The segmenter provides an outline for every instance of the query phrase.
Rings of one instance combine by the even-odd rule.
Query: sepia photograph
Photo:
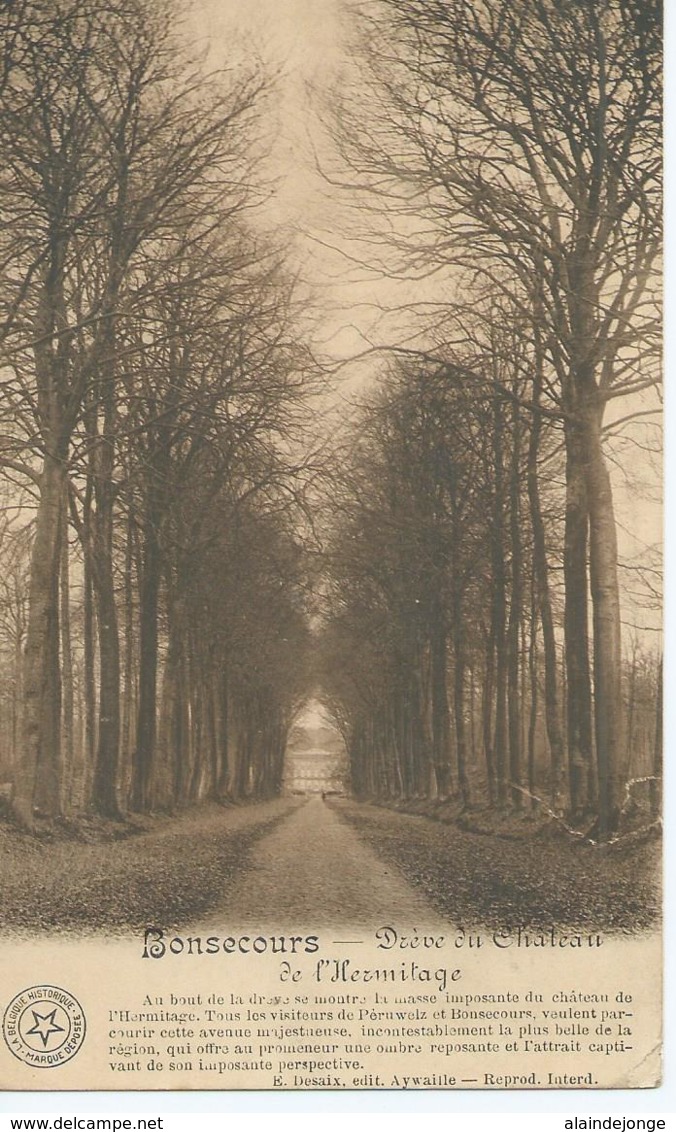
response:
[[[0,1082],[2,1090],[554,1090],[656,1088],[662,1080],[663,542],[662,517],[662,11],[655,0],[3,0],[0,12]]]

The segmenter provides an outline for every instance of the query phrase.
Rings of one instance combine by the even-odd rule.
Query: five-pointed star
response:
[[[30,1029],[26,1031],[26,1035],[37,1035],[42,1039],[44,1047],[46,1048],[51,1035],[58,1032],[65,1032],[65,1028],[55,1023],[55,1017],[57,1006],[50,1012],[43,1015],[33,1008],[32,1012],[34,1020],[34,1024]]]

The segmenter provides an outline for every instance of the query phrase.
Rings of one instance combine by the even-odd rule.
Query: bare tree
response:
[[[111,565],[117,392],[117,323],[137,255],[150,240],[159,241],[173,227],[187,194],[193,200],[200,184],[203,208],[227,198],[230,208],[238,208],[249,195],[243,135],[264,80],[255,71],[234,73],[221,94],[179,61],[170,34],[170,11],[141,0],[127,0],[110,12],[86,0],[71,0],[56,11],[36,0],[24,6],[23,21],[15,25],[3,92],[2,143],[7,162],[0,190],[3,219],[8,226],[4,247],[5,382],[15,451],[6,445],[2,465],[21,469],[39,486],[26,649],[23,754],[15,788],[14,808],[21,821],[30,824],[38,768],[42,809],[53,816],[61,811],[62,754],[60,749],[61,679],[59,664],[59,578],[71,444],[76,427],[86,411],[91,431],[91,496],[93,503],[88,543],[102,657],[96,788],[101,809],[116,813],[115,786],[119,745],[119,645]]]
[[[411,272],[426,275],[448,265],[519,304],[524,320],[536,325],[547,365],[543,393],[563,415],[567,460],[566,569],[566,655],[568,667],[568,734],[572,763],[585,778],[591,770],[589,655],[587,643],[587,552],[593,612],[594,710],[601,837],[607,837],[617,823],[622,773],[621,626],[613,495],[603,442],[603,415],[610,400],[648,390],[657,380],[659,317],[657,266],[660,246],[660,25],[657,4],[502,0],[478,5],[467,0],[381,0],[361,29],[367,40],[365,79],[377,110],[369,122],[360,109],[343,105],[343,155],[378,202],[388,201],[387,244],[403,254]]]

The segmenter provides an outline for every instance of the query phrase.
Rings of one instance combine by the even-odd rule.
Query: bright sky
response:
[[[384,341],[375,325],[374,306],[399,302],[412,292],[395,286],[391,280],[370,278],[325,243],[340,245],[343,217],[349,226],[349,212],[338,207],[315,165],[316,152],[324,159],[332,147],[318,115],[322,100],[339,88],[351,69],[346,50],[350,25],[350,8],[360,0],[193,0],[185,31],[194,36],[197,51],[205,53],[212,68],[226,67],[239,53],[238,43],[251,46],[279,76],[276,94],[270,110],[272,145],[270,171],[278,180],[277,192],[267,208],[267,223],[293,231],[298,272],[311,297],[308,307],[316,312],[313,334],[317,346],[339,359],[352,357],[373,343]],[[617,449],[618,460],[612,471],[616,498],[621,558],[637,565],[646,561],[647,547],[661,542],[661,510],[656,500],[659,472],[639,447],[627,443]],[[347,366],[334,397],[339,403],[368,380],[372,362]],[[657,628],[661,623],[660,611],[640,611],[627,593],[627,623],[640,623]],[[642,442],[655,438],[642,430],[635,435]],[[617,415],[628,412],[625,402],[617,401]],[[417,284],[415,294],[418,299],[422,290]]]
[[[387,296],[388,303],[395,291],[393,282],[379,279],[350,262],[340,252],[341,226],[349,237],[355,216],[349,217],[349,202],[333,197],[317,165],[329,164],[334,150],[322,122],[322,103],[346,81],[350,66],[345,44],[350,30],[350,8],[359,0],[192,0],[193,14],[191,21],[198,50],[207,52],[212,67],[227,66],[234,36],[257,51],[278,77],[272,106],[270,174],[278,179],[278,187],[265,212],[269,223],[293,233],[300,278],[311,291],[314,309],[322,311],[319,326],[315,328],[315,342],[335,359],[350,358],[374,344],[375,307]],[[346,379],[350,387],[363,379],[363,368],[353,365]]]

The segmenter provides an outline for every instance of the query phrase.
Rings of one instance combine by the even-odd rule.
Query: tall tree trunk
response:
[[[44,460],[31,561],[29,609],[24,664],[24,694],[21,751],[13,792],[12,806],[17,819],[26,827],[32,827],[34,803],[47,817],[60,816],[62,803],[61,702],[61,679],[59,657],[59,580],[62,543],[63,506],[65,495],[65,472],[63,459],[47,453]]]
[[[500,399],[496,396],[493,401],[493,437],[494,485],[493,518],[491,536],[492,560],[492,634],[495,646],[495,691],[496,695],[494,745],[498,804],[503,807],[507,800],[507,679],[506,594],[504,520],[503,418]]]
[[[91,802],[91,788],[96,756],[96,729],[97,695],[95,670],[96,662],[95,613],[94,605],[92,508],[94,469],[94,455],[92,450],[88,461],[87,474],[82,513],[82,542],[84,558],[83,571],[83,691],[84,703],[83,722],[84,726],[83,745],[82,786],[85,805]],[[93,437],[93,425],[88,428],[89,435]]]
[[[567,733],[571,811],[574,816],[587,809],[593,800],[590,790],[593,772],[592,747],[592,706],[588,628],[588,584],[587,561],[588,523],[587,486],[584,467],[584,453],[578,428],[569,420],[566,429],[566,498],[564,556],[565,605],[564,625],[567,697]]]
[[[589,513],[590,565],[594,643],[594,693],[596,745],[598,774],[599,840],[605,840],[618,828],[621,788],[623,780],[623,721],[621,631],[621,612],[617,564],[617,533],[611,483],[601,441],[601,410],[593,403],[584,414],[584,451]]]
[[[542,387],[542,363],[539,356],[536,361],[533,395],[534,408],[531,420],[527,462],[527,483],[533,544],[533,567],[538,608],[542,629],[544,664],[544,697],[545,719],[551,764],[549,791],[552,806],[556,812],[560,806],[564,766],[564,743],[558,689],[556,644],[550,591],[545,529],[541,505],[537,464],[540,444],[542,417],[539,407]]]
[[[482,694],[482,729],[489,802],[491,806],[496,802],[496,782],[495,765],[492,729],[494,672],[495,660],[494,618],[492,616],[490,628],[485,635],[486,641],[484,675]]]
[[[387,728],[385,735],[387,741],[388,755],[385,764],[386,769],[392,771],[392,777],[386,779],[388,797],[405,797],[405,791],[404,770],[401,749],[400,704],[397,688],[393,688],[388,700],[387,711]]]
[[[129,788],[132,764],[137,708],[136,683],[136,657],[134,625],[134,526],[132,516],[128,515],[126,525],[126,533],[124,567],[124,616],[123,639],[122,695],[121,706],[121,758],[123,769],[122,777]]]
[[[626,770],[626,774],[628,778],[633,775],[635,739],[634,731],[636,710],[637,660],[637,643],[634,639],[628,681],[628,688],[625,735],[624,763]]]
[[[114,453],[113,428],[111,408],[107,406],[104,435],[99,441],[95,455],[94,491],[96,506],[92,521],[92,543],[93,577],[98,629],[100,671],[98,735],[92,794],[93,807],[100,813],[110,817],[119,817],[118,781],[120,742],[120,650],[113,564],[113,506],[114,492],[112,480]]]
[[[477,751],[476,726],[476,685],[475,660],[472,658],[469,670],[470,682],[469,681],[470,695],[470,751],[472,764],[475,768],[478,760]]]
[[[62,694],[62,746],[65,783],[69,784],[64,791],[65,804],[69,807],[73,805],[73,779],[75,768],[74,733],[74,694],[71,631],[68,526],[66,518],[66,501],[64,500],[62,531],[62,550],[60,580],[60,607]]]
[[[663,749],[663,660],[660,656],[657,674],[657,684],[655,730],[653,761],[653,778],[650,784],[650,799],[651,815],[655,818],[660,815],[662,806]]]
[[[528,730],[528,787],[531,798],[531,810],[537,807],[536,791],[535,754],[538,707],[538,676],[537,653],[537,582],[533,575],[531,586],[530,640],[528,655],[528,660],[530,691],[530,710]]]
[[[453,635],[454,657],[453,693],[455,733],[456,743],[456,762],[460,794],[464,808],[470,805],[470,794],[467,773],[465,707],[465,625],[462,615],[461,596],[456,592],[453,603]]]
[[[24,631],[18,622],[14,643],[14,674],[12,700],[12,737],[11,758],[12,780],[17,772],[19,763],[22,728],[23,698],[23,680],[24,654],[23,649]]]
[[[143,812],[150,808],[153,770],[155,759],[157,724],[158,625],[161,566],[154,514],[151,510],[146,516],[140,595],[139,619],[140,623],[139,650],[139,698],[137,718],[136,740],[132,772],[132,806],[134,810]]]
[[[166,766],[167,788],[167,796],[164,801],[170,808],[177,803],[183,792],[183,780],[184,762],[182,758],[182,689],[180,677],[180,626],[177,618],[172,615],[174,611],[170,609],[168,649],[163,671],[159,729],[159,748]]]
[[[441,601],[436,596],[430,626],[430,661],[431,709],[433,762],[438,796],[443,799],[449,796],[451,782],[449,751],[449,720],[447,678],[447,648],[445,619]]]
[[[507,677],[508,699],[509,767],[511,801],[515,808],[521,808],[523,804],[521,766],[521,709],[519,680],[520,633],[523,601],[522,584],[523,559],[521,542],[522,538],[520,518],[520,485],[521,425],[518,406],[514,405],[512,412],[512,449],[510,462],[509,499],[510,516],[509,529],[511,556],[511,594],[507,633],[508,673]]]
[[[218,701],[218,761],[219,769],[216,787],[217,795],[220,799],[226,798],[229,792],[230,772],[230,718],[229,681],[227,661],[222,654],[220,667],[216,674],[216,694]]]

